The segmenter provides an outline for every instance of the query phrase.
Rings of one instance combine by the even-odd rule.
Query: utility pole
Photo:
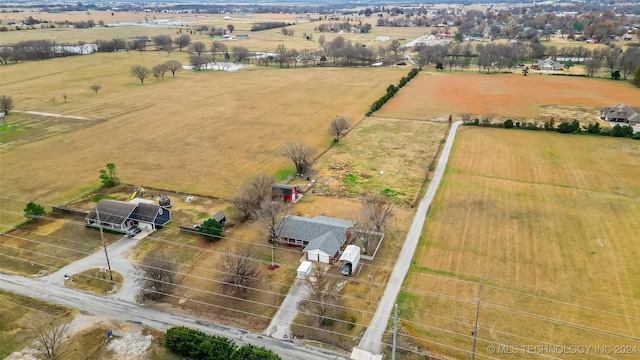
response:
[[[396,347],[397,329],[398,311],[398,307],[397,302],[394,307],[394,326],[393,337],[392,360],[395,360],[396,356],[395,357],[396,351]]]
[[[101,222],[99,216],[99,212],[97,204],[96,207],[96,215],[99,228],[100,232],[100,235],[105,254],[111,281],[113,281],[113,278],[111,269],[107,250],[103,235],[103,231]]]
[[[371,274],[369,275],[370,281],[370,289],[369,294],[368,305],[372,304],[371,303],[372,288],[373,278],[373,274]]]
[[[483,275],[481,275],[480,280],[478,296],[477,301],[477,305],[475,323],[475,328],[473,332],[473,342],[472,355],[471,360],[475,360],[475,352],[476,348],[477,334],[479,326],[478,324],[479,320],[479,315],[481,299],[481,294],[483,282]]]

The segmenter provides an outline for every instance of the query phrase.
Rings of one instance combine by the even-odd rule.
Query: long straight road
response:
[[[402,284],[406,276],[420,236],[428,210],[434,198],[445,170],[455,136],[457,129],[463,123],[459,121],[453,124],[451,128],[445,145],[432,178],[430,182],[425,195],[419,205],[408,233],[404,242],[403,247],[396,262],[384,293],[372,320],[357,348],[368,352],[372,354],[381,354],[381,348],[382,336],[385,331]]]
[[[314,360],[322,359],[333,360],[346,358],[330,351],[295,343],[278,340],[235,328],[205,322],[192,317],[155,310],[138,305],[134,303],[108,297],[103,297],[60,287],[45,281],[0,273],[0,288],[7,291],[37,299],[52,302],[116,320],[134,322],[156,329],[163,330],[176,326],[184,326],[202,331],[206,333],[223,336],[233,340],[240,346],[250,344],[270,349],[285,359]]]

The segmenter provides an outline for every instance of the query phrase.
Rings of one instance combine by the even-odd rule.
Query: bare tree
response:
[[[583,64],[585,69],[588,77],[593,77],[597,71],[601,68],[601,59],[596,57],[593,58],[588,60],[586,60]]]
[[[393,206],[387,202],[387,198],[382,195],[377,193],[368,193],[364,195],[361,213],[361,219],[366,219],[371,222],[374,230],[378,232],[382,231],[387,222],[393,215]]]
[[[206,69],[206,64],[210,63],[209,62],[209,59],[205,56],[195,55],[197,54],[191,54],[189,58],[189,61],[194,70],[201,71],[201,70]]]
[[[278,44],[275,51],[278,55],[277,60],[278,63],[280,68],[284,67],[284,64],[288,61],[287,50],[286,46],[282,43],[281,43],[279,44]]]
[[[224,52],[225,54],[228,50],[227,46],[223,43],[219,42],[213,42],[211,50],[214,57],[218,54],[221,54],[220,58],[223,58],[224,56]]]
[[[206,47],[206,46],[204,43],[200,42],[193,42],[195,43],[191,44],[191,51],[197,53],[199,57],[205,51]]]
[[[330,135],[334,136],[336,142],[339,142],[342,134],[348,130],[350,126],[349,121],[343,116],[336,116],[331,122],[329,130]]]
[[[393,52],[394,56],[394,62],[398,61],[399,59],[398,53],[399,53],[402,46],[401,42],[397,39],[393,39],[395,40],[392,40],[389,46],[389,50]]]
[[[176,72],[180,70],[181,70],[183,65],[179,62],[175,60],[171,60],[166,62],[165,62],[164,66],[170,71],[172,72],[172,76],[174,77]]]
[[[259,274],[258,264],[254,253],[250,247],[236,243],[230,252],[226,252],[222,254],[220,264],[221,269],[226,273],[226,277],[222,285],[222,290],[227,293],[242,297],[246,296],[249,288]]]
[[[169,291],[174,281],[174,275],[176,272],[176,264],[170,260],[169,256],[165,254],[148,254],[139,266],[140,270],[145,274],[146,282],[144,287],[146,290],[143,294],[144,298],[152,300],[157,300],[168,294]]]
[[[624,53],[621,59],[620,65],[621,67],[623,77],[626,81],[629,75],[633,74],[633,73],[637,66],[640,62],[640,48],[629,47]]]
[[[147,78],[150,73],[150,70],[146,67],[142,65],[136,65],[131,67],[131,74],[135,77],[140,80],[142,85],[144,82],[145,78]]]
[[[291,160],[295,164],[297,174],[303,174],[309,169],[312,162],[312,157],[315,153],[314,149],[302,143],[286,142],[282,147],[280,151],[281,155]]]
[[[249,51],[246,47],[236,46],[232,48],[233,58],[236,62],[244,62],[249,56]]]
[[[101,85],[97,84],[94,84],[90,86],[90,89],[95,92],[96,95],[101,88],[102,88]]]
[[[263,173],[261,173],[256,175],[240,187],[232,200],[234,206],[236,218],[241,222],[248,220],[255,217],[262,204],[271,198],[272,187],[276,180],[273,176]]]
[[[12,110],[14,106],[14,103],[12,97],[3,95],[1,96],[0,97],[0,111],[1,111],[6,115],[8,115],[10,110]]]
[[[172,50],[172,45],[173,41],[169,35],[160,35],[153,37],[153,41],[156,47],[156,50],[164,50],[168,52],[169,54]]]
[[[183,34],[174,40],[174,43],[179,47],[179,51],[182,51],[183,47],[185,47],[189,45],[191,41],[191,38],[188,36],[190,35]]]
[[[152,70],[154,76],[157,80],[160,78],[164,79],[164,76],[167,69],[166,68],[165,64],[158,64],[153,67]]]
[[[64,321],[64,319],[51,317],[46,319],[39,325],[35,328],[37,335],[36,348],[43,357],[48,360],[58,360],[63,358],[68,352],[70,348],[69,344],[62,346],[63,342],[67,339],[70,331],[70,323]]]
[[[288,204],[281,201],[264,201],[257,212],[257,217],[263,225],[263,233],[270,241],[276,241],[279,237],[285,222],[278,222],[280,213],[288,211]]]
[[[318,316],[318,321],[319,325],[323,325],[323,321],[330,305],[336,297],[335,280],[330,277],[316,265],[313,272],[313,280],[309,279],[308,293],[308,297],[304,304],[314,308]]]

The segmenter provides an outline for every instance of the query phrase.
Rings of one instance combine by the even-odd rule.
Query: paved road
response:
[[[272,319],[270,324],[265,333],[268,336],[278,339],[291,339],[290,325],[298,311],[297,304],[307,298],[308,290],[305,284],[305,280],[296,279],[290,290],[285,298],[276,314]]]
[[[103,297],[60,287],[38,279],[34,279],[0,273],[0,288],[4,290],[34,298],[56,303],[113,319],[123,321],[136,322],[155,329],[164,330],[174,326],[185,326],[211,334],[223,336],[232,339],[241,346],[249,343],[258,346],[263,346],[274,351],[284,359],[304,360],[335,359],[347,359],[341,355],[325,350],[311,347],[301,344],[278,340],[238,329],[205,322],[192,317],[165,312],[143,307],[136,304],[108,297]]]
[[[463,122],[456,122],[452,126],[444,148],[439,160],[437,167],[430,182],[425,195],[419,205],[410,228],[383,295],[373,318],[357,348],[368,351],[373,354],[380,354],[382,337],[385,331],[402,284],[407,273],[419,239],[428,210],[434,198],[440,182],[444,173],[457,129]]]
[[[140,274],[130,262],[125,257],[125,253],[130,249],[141,239],[145,237],[148,233],[144,231],[133,238],[129,238],[125,236],[107,247],[111,269],[121,274],[124,278],[122,286],[119,292],[108,296],[112,298],[130,302],[135,302],[140,286]],[[70,264],[49,275],[42,277],[41,280],[47,283],[60,288],[64,288],[64,275],[67,274],[71,275],[80,273],[83,271],[95,268],[106,268],[107,266],[104,249],[102,249],[88,256]]]

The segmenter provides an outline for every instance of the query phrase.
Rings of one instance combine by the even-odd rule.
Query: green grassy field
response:
[[[404,335],[403,344],[410,348],[415,346],[458,357],[467,357],[464,352],[446,348],[450,346],[470,351],[479,278],[484,275],[477,354],[507,359],[514,355],[490,353],[488,345],[556,344],[561,345],[640,345],[640,272],[638,267],[640,222],[636,215],[640,209],[640,156],[640,143],[632,140],[465,127],[458,135],[446,173],[428,218],[399,302]],[[562,358],[578,359],[595,358],[594,354],[564,354]]]

